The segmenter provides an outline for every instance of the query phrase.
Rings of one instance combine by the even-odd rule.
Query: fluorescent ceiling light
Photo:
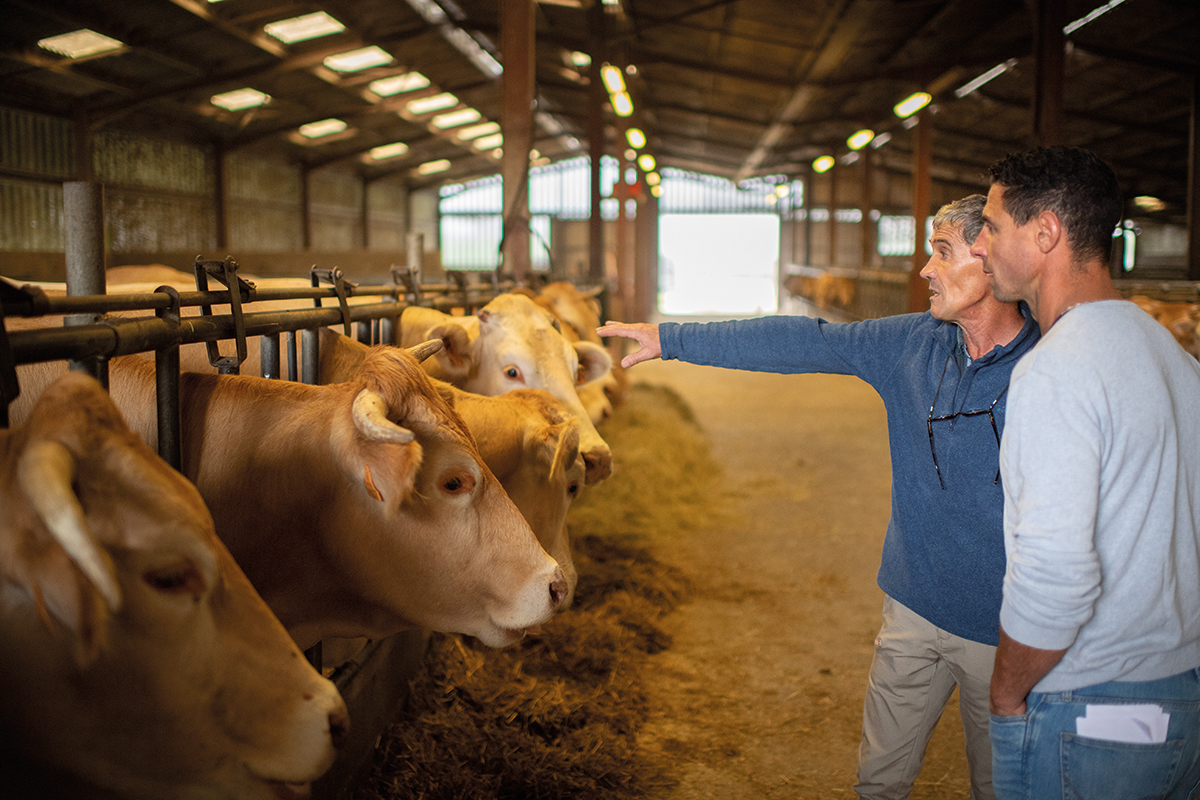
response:
[[[1126,0],[1110,0],[1110,1],[1096,8],[1084,16],[1070,23],[1063,28],[1063,34],[1068,35],[1088,24],[1104,14],[1122,4]]]
[[[76,31],[42,39],[37,42],[39,46],[50,51],[72,58],[80,58],[119,49],[124,46],[122,42],[88,29],[81,29]]]
[[[543,5],[554,5],[575,8],[582,8],[581,0],[538,0],[539,3]]]
[[[429,87],[430,82],[424,75],[415,71],[402,74],[376,80],[368,84],[368,89],[378,95],[385,97]]]
[[[661,197],[663,190],[661,184],[657,185],[653,185],[650,190],[652,195],[656,197]]]
[[[1166,207],[1166,203],[1162,200],[1156,197],[1150,196],[1138,196],[1134,198],[1135,205],[1144,210],[1152,212],[1161,211]]]
[[[869,129],[862,129],[850,136],[847,140],[847,145],[853,150],[859,150],[869,144],[874,137],[874,132]]]
[[[903,118],[909,117],[924,108],[932,100],[932,96],[928,93],[924,92],[916,92],[898,103],[894,107],[894,112],[898,117]]]
[[[426,175],[444,171],[450,169],[451,163],[448,159],[440,159],[421,164],[417,169],[417,172],[422,175]]]
[[[874,149],[878,149],[890,141],[892,137],[891,132],[886,132],[876,136],[872,141],[870,146]]]
[[[631,115],[633,111],[633,106],[631,98],[627,92],[620,92],[610,96],[614,111],[618,116],[627,117]]]
[[[656,164],[654,157],[647,153],[639,157],[637,162],[639,167],[646,172],[654,171]]]
[[[363,48],[338,54],[325,58],[323,62],[327,68],[340,72],[353,72],[390,63],[394,60],[391,55],[377,45]]]
[[[435,116],[430,123],[435,127],[441,129],[456,127],[480,120],[482,115],[475,108],[464,108]]]
[[[778,184],[774,189],[774,194],[780,198],[787,197],[790,193],[790,187],[786,184]]]
[[[459,101],[457,97],[450,93],[442,93],[415,99],[407,103],[406,109],[410,114],[421,115],[450,108],[457,105]]]
[[[570,55],[571,61],[575,66],[580,67],[590,66],[592,60],[590,54],[580,51],[573,51]]]
[[[324,11],[319,11],[270,23],[264,26],[264,31],[270,35],[286,44],[291,44],[341,32],[345,30],[345,26]]]
[[[645,146],[647,140],[644,132],[637,128],[629,128],[626,132],[626,139],[632,148],[639,149]]]
[[[829,155],[825,155],[815,159],[812,165],[814,171],[818,173],[822,173],[826,172],[834,166],[835,160],[833,156]]]
[[[610,64],[605,64],[601,69],[601,78],[606,88],[610,94],[614,94],[624,92],[626,88],[623,76],[620,69]]]
[[[500,131],[500,125],[496,122],[489,122],[465,128],[456,132],[455,136],[460,140],[465,141],[473,139]]]
[[[333,118],[323,120],[306,124],[299,127],[300,134],[309,138],[318,138],[330,135],[344,131],[347,127],[347,123],[339,119]]]
[[[970,94],[1016,65],[1017,59],[1013,58],[996,66],[955,90],[954,95],[960,99]]]
[[[503,68],[468,32],[458,27],[443,27],[441,31],[442,35],[477,67],[483,73],[494,77],[502,74]]]
[[[502,158],[503,152],[502,148],[495,148],[491,154],[492,158],[498,160]]]
[[[500,147],[503,142],[503,135],[499,133],[479,138],[472,143],[473,146],[481,150],[491,149]]]
[[[631,148],[627,148],[624,153],[624,157],[626,161],[635,161],[637,157],[637,151]]]
[[[212,104],[232,111],[236,111],[264,105],[271,99],[269,95],[249,87],[213,95],[211,99]]]
[[[656,172],[649,172],[645,177],[645,181],[648,185],[653,186],[657,186],[661,181],[661,176]]]
[[[402,142],[397,142],[389,144],[375,147],[370,150],[370,157],[375,160],[383,160],[405,155],[409,149],[407,144]]]

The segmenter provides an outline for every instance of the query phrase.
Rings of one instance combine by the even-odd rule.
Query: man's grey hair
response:
[[[987,200],[986,196],[981,194],[974,194],[945,205],[940,208],[933,219],[932,227],[935,232],[944,227],[957,229],[968,247],[973,244],[983,227],[982,212]]]

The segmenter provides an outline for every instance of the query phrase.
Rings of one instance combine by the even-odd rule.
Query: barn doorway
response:
[[[660,217],[660,261],[658,307],[660,313],[668,315],[756,315],[777,313],[779,301],[780,218],[774,214],[691,214],[665,214]]]

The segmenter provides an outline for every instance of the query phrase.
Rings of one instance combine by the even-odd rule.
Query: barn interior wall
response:
[[[198,254],[210,259],[232,255],[244,270],[264,275],[302,275],[312,266],[341,266],[349,274],[386,275],[391,264],[405,264],[406,237],[410,228],[425,233],[426,265],[440,274],[437,246],[436,190],[411,214],[409,190],[400,177],[382,179],[366,186],[351,166],[330,165],[308,175],[310,248],[304,249],[303,168],[265,145],[228,151],[225,169],[227,245],[218,251],[216,149],[212,146],[107,129],[93,135],[93,167],[96,180],[104,185],[106,258],[108,265],[162,263],[187,271]],[[74,122],[69,120],[0,106],[0,274],[17,280],[64,281],[66,237],[62,183],[75,179]],[[364,218],[368,230],[364,250]]]

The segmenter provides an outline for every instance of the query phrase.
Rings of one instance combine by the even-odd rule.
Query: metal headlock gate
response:
[[[391,269],[392,284],[359,286],[347,279],[339,269],[311,269],[311,287],[261,289],[237,275],[238,265],[231,257],[219,262],[197,258],[193,265],[197,291],[182,291],[164,285],[149,293],[69,295],[50,295],[32,284],[21,287],[0,279],[0,426],[8,427],[8,406],[19,394],[16,365],[63,359],[98,378],[107,389],[107,361],[113,357],[155,351],[160,456],[178,470],[181,466],[180,345],[206,342],[210,363],[223,374],[237,374],[246,354],[246,337],[261,336],[262,378],[282,378],[281,359],[288,379],[316,383],[319,363],[318,328],[341,324],[346,334],[366,344],[393,343],[401,312],[409,306],[473,312],[499,294],[518,287],[513,280],[501,280],[496,272],[447,272],[443,283],[422,283],[419,244],[410,250],[410,264]],[[350,735],[332,768],[314,785],[313,798],[330,800],[348,795],[370,764],[369,759],[383,731],[398,712],[424,654],[428,633],[412,630],[371,642],[354,658],[330,674],[350,709]],[[66,317],[65,327],[7,332],[3,323],[7,316],[36,317],[52,315]],[[245,311],[253,302],[312,299],[313,308],[263,312]],[[322,668],[321,643],[305,652],[318,670]],[[222,356],[217,342],[233,339],[235,354]],[[108,316],[104,314],[142,310],[154,316]],[[349,304],[353,297],[379,297],[379,303]],[[211,315],[212,305],[230,305],[229,314]],[[182,307],[200,307],[201,316],[182,316]],[[209,290],[208,279],[217,280],[223,288]],[[84,284],[104,290],[102,274],[99,281]],[[337,305],[323,306],[322,300],[331,300]],[[297,364],[297,332],[301,341]]]

